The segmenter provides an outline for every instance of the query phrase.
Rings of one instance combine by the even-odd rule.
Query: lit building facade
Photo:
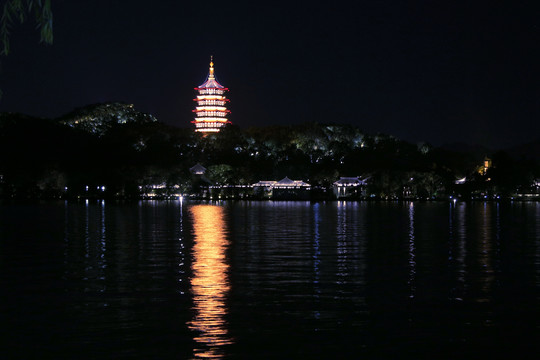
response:
[[[254,190],[255,197],[279,200],[294,200],[292,199],[306,200],[310,198],[311,185],[300,180],[292,180],[286,177],[279,181],[260,181],[252,185]]]
[[[195,88],[198,92],[196,100],[197,106],[193,111],[196,115],[194,121],[191,122],[195,124],[195,131],[205,133],[219,132],[221,128],[231,121],[226,118],[230,112],[226,106],[228,99],[224,96],[228,89],[220,84],[215,77],[213,60],[211,59],[208,77],[204,83]]]

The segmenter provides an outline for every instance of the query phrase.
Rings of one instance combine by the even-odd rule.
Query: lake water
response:
[[[220,358],[247,359],[382,359],[496,358],[514,356],[537,358],[540,323],[540,202],[454,202],[225,202],[157,201],[125,202],[85,200],[80,202],[0,203],[0,322],[2,329],[0,359],[103,359],[107,358],[164,359]]]

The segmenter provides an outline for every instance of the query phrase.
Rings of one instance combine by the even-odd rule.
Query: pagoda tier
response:
[[[224,95],[228,88],[226,88],[219,83],[215,77],[214,72],[213,62],[211,58],[209,73],[208,77],[204,83],[195,88],[199,93],[194,101],[198,103],[194,111],[196,118],[191,122],[195,124],[195,131],[204,133],[219,132],[221,128],[230,122],[226,117],[230,112],[225,106],[228,101],[229,101]]]

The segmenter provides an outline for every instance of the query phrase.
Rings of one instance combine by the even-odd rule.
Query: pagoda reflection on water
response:
[[[198,102],[197,103],[196,109],[192,111],[196,114],[194,121],[191,122],[195,124],[195,131],[205,133],[217,132],[229,122],[226,116],[231,112],[225,106],[228,101],[229,101],[224,95],[228,89],[220,84],[217,80],[214,74],[214,65],[212,57],[211,58],[209,73],[207,78],[204,83],[195,88],[199,93],[194,101]]]

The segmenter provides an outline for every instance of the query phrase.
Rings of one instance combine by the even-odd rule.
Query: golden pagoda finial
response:
[[[211,54],[210,69],[209,74],[212,78],[214,75],[214,68],[213,57]]]

